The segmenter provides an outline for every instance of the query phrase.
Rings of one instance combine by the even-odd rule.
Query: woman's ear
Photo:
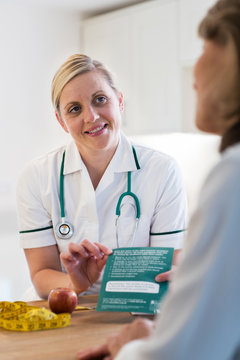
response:
[[[123,95],[124,94],[120,93],[119,100],[119,107],[121,112],[123,112],[124,106]]]
[[[59,123],[66,133],[70,133],[69,132],[65,123],[62,119],[60,114],[59,114],[57,110],[55,110],[55,115]]]

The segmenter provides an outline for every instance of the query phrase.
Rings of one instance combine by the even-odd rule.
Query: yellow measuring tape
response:
[[[56,314],[47,309],[28,305],[24,302],[19,301],[17,302],[10,302],[4,301],[0,303],[0,326],[8,330],[17,331],[33,331],[51,329],[65,327],[70,325],[71,315],[68,313]]]

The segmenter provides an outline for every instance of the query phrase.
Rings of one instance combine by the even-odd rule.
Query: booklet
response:
[[[163,298],[167,291],[168,287],[168,282],[157,283],[154,278],[157,274],[165,272],[171,269],[173,255],[174,249],[162,247],[135,247],[133,248],[124,248],[114,249],[111,255],[109,255],[105,268],[100,292],[97,307],[97,311],[110,311],[131,312],[153,314],[158,313],[159,303]]]

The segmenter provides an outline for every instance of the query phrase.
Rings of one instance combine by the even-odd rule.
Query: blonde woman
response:
[[[52,99],[57,119],[63,130],[69,134],[71,142],[33,161],[27,165],[20,177],[17,192],[20,241],[25,253],[34,287],[41,298],[46,298],[52,288],[61,287],[71,288],[78,294],[99,292],[102,270],[112,249],[117,247],[142,246],[159,246],[175,248],[175,256],[180,249],[186,226],[186,198],[182,179],[176,162],[168,156],[159,152],[131,142],[120,130],[123,97],[114,84],[110,73],[101,63],[86,56],[77,54],[70,57],[57,71],[52,84]],[[170,272],[155,277],[158,282],[168,280]]]

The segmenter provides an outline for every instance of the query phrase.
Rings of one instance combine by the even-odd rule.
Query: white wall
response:
[[[70,55],[80,50],[80,14],[62,9],[58,10],[53,8],[32,6],[22,1],[9,1],[0,0],[0,42],[1,46],[0,67],[0,121],[1,125],[0,138],[0,227],[1,231],[0,240],[0,300],[18,300],[24,288],[30,283],[23,251],[19,248],[15,204],[15,191],[16,181],[19,173],[27,161],[49,150],[65,141],[66,137],[55,119],[51,104],[50,94],[51,80],[58,66]]]

